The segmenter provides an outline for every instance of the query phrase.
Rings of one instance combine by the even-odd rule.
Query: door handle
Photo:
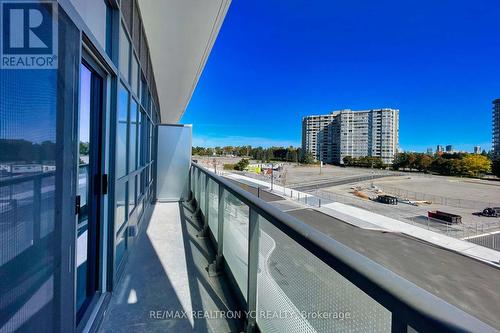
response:
[[[103,174],[102,177],[102,194],[108,194],[108,176],[107,174]]]
[[[81,208],[81,197],[80,195],[76,195],[75,206],[75,215],[76,215],[80,214]]]

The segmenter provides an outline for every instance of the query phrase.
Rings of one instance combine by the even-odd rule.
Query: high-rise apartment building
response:
[[[438,153],[438,154],[443,152],[444,150],[443,151],[443,146],[441,145],[437,145],[436,149],[436,153]]]
[[[493,102],[493,124],[492,129],[493,127],[492,136],[492,147],[494,155],[494,158],[499,159],[500,159],[500,99],[495,99]]]
[[[446,146],[445,148],[447,153],[452,153],[453,151],[453,146],[451,145],[446,145]]]
[[[481,154],[481,147],[479,146],[474,146],[474,154]]]
[[[325,115],[315,115],[304,117],[302,121],[302,148],[305,153],[311,153],[315,159],[319,161],[328,162],[331,158],[331,153],[328,148],[331,141],[328,131],[328,127],[339,113],[338,111]]]
[[[345,156],[358,157],[369,156],[380,157],[384,163],[391,165],[398,146],[399,109],[378,109],[357,111],[347,110],[335,111],[327,115],[305,116],[302,121],[302,147],[305,153],[311,153],[316,159],[327,163],[342,164]]]

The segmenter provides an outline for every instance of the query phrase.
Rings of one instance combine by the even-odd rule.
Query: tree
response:
[[[407,158],[407,160],[408,168],[412,169],[416,169],[416,165],[417,157],[415,153],[408,153]]]
[[[345,156],[343,159],[343,161],[344,165],[349,166],[353,165],[353,161],[354,161],[353,157],[349,156]]]
[[[237,163],[235,164],[234,169],[236,170],[243,171],[247,168],[249,164],[249,160],[247,159],[242,159]]]
[[[468,155],[461,159],[462,163],[462,170],[463,174],[468,176],[477,177],[483,174],[485,174],[491,171],[491,161],[486,157],[482,155],[472,154]]]
[[[267,162],[269,162],[274,159],[273,149],[272,148],[268,148],[267,150],[266,148],[265,154],[265,158]]]
[[[422,171],[428,171],[433,161],[432,157],[428,156],[430,155],[423,154],[419,154],[417,155],[416,166],[417,170]]]
[[[312,154],[313,153],[308,152],[304,154],[302,158],[301,163],[306,164],[310,164],[314,163],[314,158]]]

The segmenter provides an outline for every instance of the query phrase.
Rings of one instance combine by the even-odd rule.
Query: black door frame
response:
[[[107,270],[101,267],[103,262],[102,253],[102,248],[107,245],[102,241],[108,239],[102,232],[105,221],[103,208],[104,206],[104,195],[107,190],[107,184],[103,181],[106,171],[105,167],[106,120],[106,95],[107,91],[106,86],[108,75],[88,51],[82,46],[82,55],[80,65],[84,65],[92,74],[91,79],[91,93],[90,97],[91,101],[90,130],[90,141],[93,142],[89,147],[89,154],[94,157],[90,160],[89,171],[89,187],[90,199],[88,203],[89,207],[88,216],[97,219],[95,224],[89,223],[88,244],[87,257],[93,261],[91,265],[88,265],[88,270],[87,276],[93,277],[87,281],[87,289],[93,291],[93,295],[87,298],[80,309],[75,308],[75,315],[77,331],[81,331],[86,324],[105,287],[102,284],[102,272]],[[75,301],[76,303],[76,292],[77,274],[75,274]],[[78,231],[78,217],[76,220],[76,238]],[[98,110],[98,115],[95,114],[95,110]],[[75,260],[75,273],[77,268]]]

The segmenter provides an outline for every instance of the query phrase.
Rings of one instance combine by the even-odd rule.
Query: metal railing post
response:
[[[402,321],[398,318],[397,317],[395,313],[391,313],[391,318],[392,316],[391,323],[391,333],[407,333],[408,331],[408,325],[404,322]]]
[[[208,175],[205,175],[205,177],[204,184],[201,183],[201,176],[202,172],[200,169],[200,202],[198,206],[197,213],[199,210],[199,215],[203,224],[202,229],[198,232],[197,237],[202,238],[203,238],[207,237],[209,232],[208,221],[208,201],[209,197],[208,192],[208,185],[209,179]],[[201,196],[203,185],[205,190],[204,197],[205,200],[204,205],[204,210],[201,209]]]
[[[224,256],[223,258],[224,230],[224,201],[223,194],[224,196],[224,191],[223,187],[218,183],[218,208],[217,215],[218,219],[217,224],[218,222],[217,243],[217,252],[215,260],[211,263],[208,267],[209,276],[215,276],[220,275],[223,271],[223,264]]]
[[[195,210],[192,215],[192,218],[195,218],[200,212],[200,198],[201,188],[200,183],[199,185],[201,171],[197,168],[195,168],[194,178],[195,180],[194,188],[195,188],[194,194],[194,198]]]
[[[193,195],[192,186],[193,185],[192,180],[192,175],[194,167],[192,166],[191,165],[188,177],[188,183],[189,193],[188,197],[187,202],[191,203],[193,199]]]
[[[248,280],[247,289],[247,310],[248,312],[246,332],[250,333],[255,332],[257,328],[256,319],[257,282],[259,251],[259,215],[254,209],[250,207],[249,212],[249,225],[248,248],[248,275],[247,282]]]
[[[196,194],[197,200],[196,199],[197,204],[197,209],[199,212],[201,200],[201,171],[199,168],[197,171],[197,177],[196,181],[197,187],[197,196]]]
[[[205,175],[205,201],[204,214],[202,214],[204,221],[204,225],[208,226],[209,211],[208,213],[209,206],[209,179],[208,175]]]
[[[42,198],[41,191],[42,185],[42,181],[41,177],[37,177],[35,180],[34,178],[33,187],[34,190],[33,195],[33,241],[35,242],[41,238],[41,209],[42,201],[41,203]]]
[[[196,167],[194,167],[193,174],[193,201],[194,205],[196,206],[197,202],[197,172],[198,172]]]

